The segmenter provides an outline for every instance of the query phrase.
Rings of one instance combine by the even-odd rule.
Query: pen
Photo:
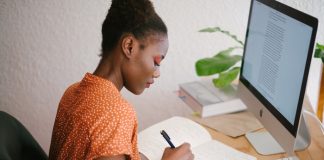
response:
[[[175,148],[175,147],[171,141],[170,138],[167,133],[163,130],[160,132],[161,134],[168,143],[169,144],[171,148]]]

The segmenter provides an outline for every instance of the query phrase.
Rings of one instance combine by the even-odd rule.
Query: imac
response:
[[[258,152],[265,155],[285,152],[290,156],[294,156],[294,151],[307,148],[310,142],[310,138],[308,131],[302,112],[302,108],[306,85],[317,29],[318,22],[317,19],[281,3],[274,0],[251,0],[251,3],[243,56],[242,61],[241,73],[239,81],[238,94],[242,101],[246,104],[248,111],[252,112],[263,125],[268,132],[263,132],[249,133],[246,136],[250,142]]]

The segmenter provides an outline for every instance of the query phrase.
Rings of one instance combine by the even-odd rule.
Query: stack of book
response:
[[[237,96],[237,85],[233,84],[227,87],[221,89],[214,86],[211,80],[204,80],[200,81],[197,81],[181,84],[178,86],[180,87],[179,92],[179,96],[186,104],[192,108],[194,112],[198,113],[202,117],[206,117],[216,115],[224,114],[241,111],[246,110],[246,106],[244,104]]]

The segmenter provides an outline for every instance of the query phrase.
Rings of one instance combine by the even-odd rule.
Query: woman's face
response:
[[[123,74],[124,80],[124,85],[128,90],[137,95],[142,93],[145,88],[149,88],[154,82],[154,78],[158,78],[160,76],[160,72],[159,67],[162,61],[167,54],[168,46],[168,37],[165,35],[151,35],[142,40],[135,40],[138,42],[133,44],[135,45],[132,51],[133,51],[134,57],[131,58],[127,64],[126,69]]]

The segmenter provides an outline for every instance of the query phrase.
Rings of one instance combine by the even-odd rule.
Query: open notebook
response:
[[[165,148],[170,146],[168,144],[159,132],[164,129],[167,132],[175,146],[178,146],[185,142],[187,142],[191,144],[193,154],[195,155],[195,160],[219,160],[217,159],[225,160],[256,160],[256,158],[252,156],[239,151],[220,142],[212,139],[210,135],[207,130],[198,124],[186,118],[178,117],[173,117],[171,118],[156,124],[140,132],[138,136],[139,151],[151,160],[161,160],[162,155]]]

